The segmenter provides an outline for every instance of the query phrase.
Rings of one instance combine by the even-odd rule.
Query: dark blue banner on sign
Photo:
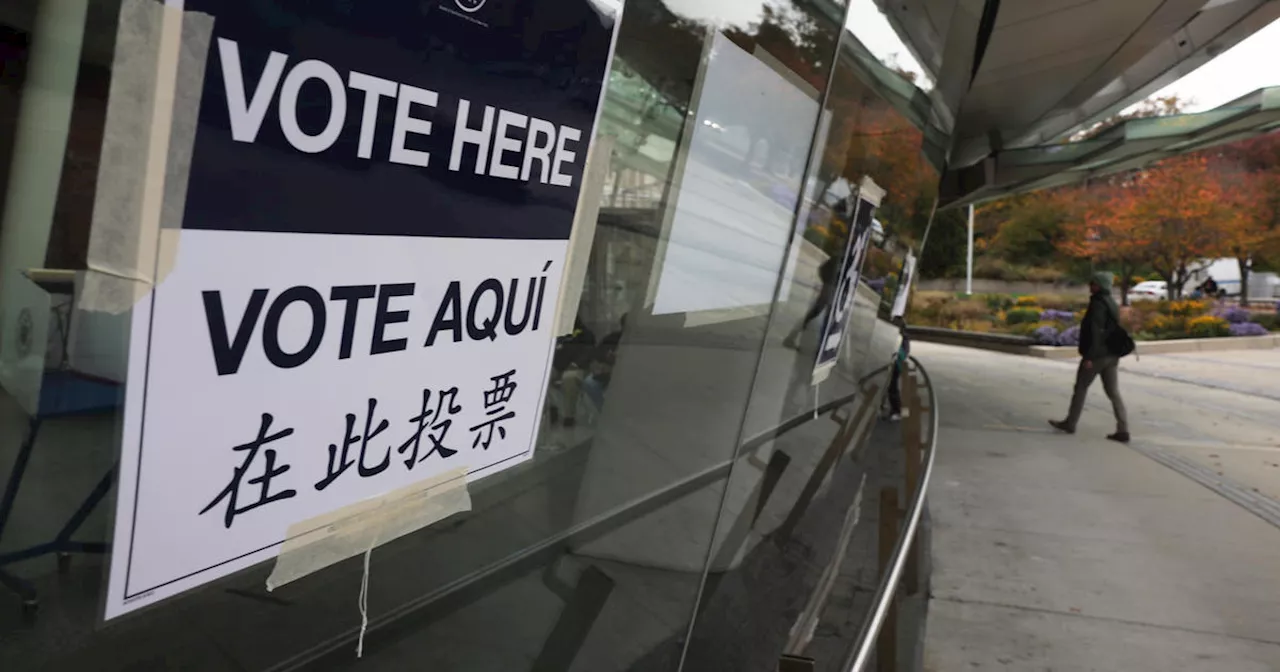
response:
[[[426,2],[249,1],[187,0],[185,9],[215,16],[196,140],[184,229],[541,239],[567,239],[606,65],[615,17],[601,13],[590,0],[430,0]]]
[[[122,0],[122,35],[162,59],[118,81],[155,81],[155,100],[174,100],[179,71],[204,72],[198,108],[186,97],[173,107],[173,129],[195,130],[189,165],[149,146],[145,184],[166,183],[163,222],[153,288],[132,308],[116,531],[105,617],[112,618],[333,535],[360,534],[379,544],[469,507],[466,485],[532,458],[547,387],[559,290],[621,4],[616,0],[449,0],[358,2],[347,0],[188,0],[184,3]],[[357,515],[373,508],[418,507],[433,505],[408,528],[383,529]],[[113,88],[107,123],[126,117],[124,95]],[[299,577],[288,571],[267,581],[272,587]],[[106,189],[96,207],[118,208]]]
[[[875,211],[884,193],[870,178],[864,178],[855,197],[850,219],[852,223],[843,258],[837,286],[824,318],[819,337],[812,384],[818,384],[836,363],[843,343],[850,313],[854,304],[861,270],[871,235]]]

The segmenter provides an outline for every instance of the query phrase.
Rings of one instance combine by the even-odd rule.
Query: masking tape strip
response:
[[[291,525],[266,584],[268,591],[341,561],[364,553],[373,547],[387,543],[451,516],[471,509],[471,500],[466,480],[466,468],[458,468],[412,485]]]
[[[591,145],[586,162],[561,281],[559,307],[555,336],[571,335],[574,330],[589,263],[606,181],[611,163],[615,140],[611,135],[599,135]]]
[[[177,250],[206,62],[213,29],[213,17],[148,0],[125,0],[121,7],[102,148],[85,277],[78,298],[79,309],[115,313],[127,311],[171,270]]]

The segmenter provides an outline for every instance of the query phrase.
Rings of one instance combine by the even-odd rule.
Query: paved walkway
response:
[[[934,572],[925,668],[937,672],[977,670],[1280,672],[1280,531],[1268,516],[1279,511],[1280,466],[1280,400],[1149,376],[1121,375],[1136,442],[1130,448],[1103,440],[1113,424],[1105,397],[1097,385],[1076,436],[1047,432],[1046,418],[1064,416],[1075,365],[920,343],[913,348],[938,385],[942,426],[931,500],[934,522]],[[1194,368],[1150,356],[1135,364],[1194,380]]]
[[[1280,401],[1280,349],[1187,353],[1144,356],[1140,359],[1125,358],[1121,368],[1137,374],[1157,377],[1253,395]]]

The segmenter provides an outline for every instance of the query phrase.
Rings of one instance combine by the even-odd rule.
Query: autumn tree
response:
[[[1122,301],[1127,306],[1131,279],[1137,270],[1148,262],[1150,243],[1148,232],[1132,213],[1136,202],[1135,196],[1121,180],[1091,185],[1087,188],[1066,189],[1058,191],[1056,202],[1066,217],[1062,225],[1063,238],[1055,248],[1062,253],[1109,267],[1120,275],[1120,290]]]
[[[1165,160],[1135,175],[1121,198],[1130,199],[1121,206],[1122,216],[1128,218],[1134,234],[1145,240],[1147,261],[1167,283],[1171,297],[1179,298],[1184,285],[1203,260],[1223,256],[1229,251],[1232,219],[1222,184],[1211,169],[1209,160],[1200,154]]]
[[[1073,215],[1078,215],[1073,206],[1076,189],[1038,191],[1014,196],[985,204],[975,214],[975,221],[994,222],[985,227],[989,232],[985,247],[987,252],[1011,263],[1039,266],[1051,266],[1059,255],[1058,247],[1066,240],[1066,226]]]
[[[1264,255],[1280,246],[1280,134],[1273,133],[1204,152],[1221,184],[1224,201],[1229,213],[1226,231],[1226,251],[1238,262],[1241,278],[1241,302],[1248,302],[1248,282],[1253,260]]]

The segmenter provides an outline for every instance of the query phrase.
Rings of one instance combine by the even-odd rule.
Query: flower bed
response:
[[[1060,296],[958,295],[939,292],[919,292],[912,297],[908,320],[912,324],[965,331],[1004,333],[1033,337],[1039,344],[1069,346],[1079,344],[1079,328],[1088,300],[1080,296]],[[1237,306],[1193,300],[1178,301],[1138,302],[1122,309],[1121,320],[1136,340],[1158,340],[1247,336],[1260,336],[1280,329],[1280,316],[1270,311],[1257,312]]]

